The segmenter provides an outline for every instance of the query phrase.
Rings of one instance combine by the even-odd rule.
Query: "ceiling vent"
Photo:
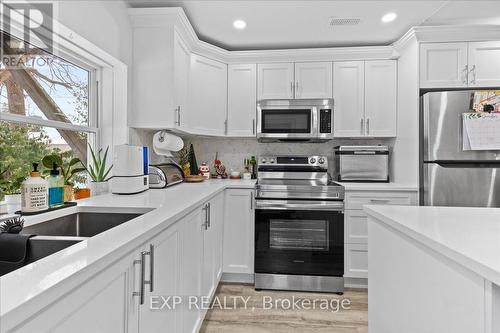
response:
[[[329,26],[350,26],[357,25],[360,23],[361,19],[357,18],[339,18],[331,17],[329,22],[330,22]]]

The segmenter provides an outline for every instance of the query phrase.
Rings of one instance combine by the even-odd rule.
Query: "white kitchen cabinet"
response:
[[[203,240],[203,229],[202,222],[205,220],[204,213],[200,207],[181,220],[181,253],[180,276],[180,295],[186,298],[190,296],[197,296],[201,295],[201,283]],[[189,308],[185,298],[181,310],[182,321],[181,332],[195,332],[200,327],[202,320],[202,315],[200,310],[195,307]]]
[[[128,119],[129,126],[138,128],[161,129],[182,129],[178,122],[178,107],[183,111],[187,109],[187,87],[189,78],[190,52],[186,45],[173,27],[145,24],[140,16],[131,15],[133,30],[133,66],[131,66],[132,106]]]
[[[256,133],[256,112],[257,90],[257,64],[238,64],[236,65],[228,65],[228,97],[227,120],[227,130],[226,135],[232,137],[255,137]]]
[[[258,100],[265,99],[290,99],[294,98],[294,67],[293,63],[273,63],[269,64],[258,64],[257,67],[258,72],[257,77],[258,82],[257,86],[258,92]]]
[[[188,100],[190,69],[190,58],[191,54],[189,49],[177,33],[175,33],[174,38],[174,105],[175,111],[174,120],[175,128],[182,130],[183,128],[180,115],[187,111],[188,104]]]
[[[138,297],[132,297],[132,291],[137,290],[139,281],[139,269],[134,269],[133,262],[138,259],[137,252],[125,257],[90,279],[54,303],[47,307],[34,317],[24,321],[21,326],[16,327],[15,332],[58,332],[62,333],[71,332],[137,332],[137,315]]]
[[[422,43],[420,46],[420,88],[455,87],[467,87],[467,43]]]
[[[254,274],[254,269],[254,194],[253,190],[247,189],[227,189],[225,195],[224,237],[223,250],[223,273],[233,273]]]
[[[146,256],[146,266],[148,275],[153,271],[152,286],[152,292],[149,285],[146,285],[145,292],[145,303],[139,307],[139,333],[153,333],[162,331],[167,327],[173,332],[181,332],[181,311],[169,310],[165,308],[160,309],[163,303],[159,296],[167,297],[180,295],[180,264],[181,260],[180,245],[180,235],[179,224],[175,224],[159,234],[159,235],[146,244],[145,251],[150,251],[153,255]],[[155,301],[153,310],[150,306],[152,295]],[[150,274],[145,278],[150,281]]]
[[[350,61],[346,62],[334,62],[333,79],[334,111],[334,133],[335,137],[359,137],[365,135],[364,102],[364,90],[365,86],[364,81],[364,67],[365,65],[363,61]]]
[[[469,74],[468,78],[469,86],[482,87],[496,87],[500,86],[500,41],[489,41],[487,42],[472,42],[468,43],[468,62]]]
[[[368,246],[369,240],[367,215],[363,210],[364,205],[417,205],[417,191],[371,190],[346,190],[344,206],[345,206],[344,220],[344,237],[345,241],[344,250],[344,277],[348,278],[363,279],[368,279]]]
[[[396,61],[390,60],[381,60],[377,61],[365,61],[365,100],[364,104],[365,116],[365,135],[376,137],[395,137],[397,126],[397,65]]]
[[[210,297],[214,294],[222,274],[222,241],[224,210],[224,194],[219,194],[203,206],[203,224],[203,254],[202,285],[201,295]]]
[[[227,99],[227,65],[199,55],[191,54],[189,89],[189,97],[188,110],[180,113],[180,122],[184,130],[192,134],[218,136],[225,136],[225,126]]]
[[[332,87],[333,83],[332,74],[332,62],[303,62],[294,64],[295,74],[295,99],[320,98],[332,98],[333,94]]]
[[[334,137],[395,137],[397,122],[397,69],[395,60],[380,60],[378,61],[362,61],[334,62],[333,85],[335,109],[334,116]]]

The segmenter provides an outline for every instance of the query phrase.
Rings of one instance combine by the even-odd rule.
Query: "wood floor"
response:
[[[232,284],[221,284],[216,293],[217,298],[221,304],[214,303],[212,308],[207,314],[200,332],[205,333],[239,333],[256,332],[289,333],[293,332],[310,333],[320,333],[324,332],[335,333],[367,333],[368,309],[367,289],[347,289],[343,296],[332,294],[274,291],[255,291],[252,285]],[[293,301],[292,297],[309,300],[306,306],[312,307],[312,302],[316,299],[316,309],[291,309],[288,301],[279,301],[286,299]],[[336,306],[336,302],[344,299],[350,299],[350,309],[339,308],[338,312],[333,312]],[[229,309],[221,309],[224,298]],[[241,297],[250,298],[245,309],[245,303]],[[327,310],[325,300],[330,304]],[[269,309],[272,300],[273,308]],[[276,300],[278,304],[275,308]]]

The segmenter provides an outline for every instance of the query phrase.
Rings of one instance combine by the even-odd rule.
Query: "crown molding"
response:
[[[168,8],[132,8],[128,9],[133,28],[173,27],[177,31],[193,53],[208,57],[213,59],[227,63],[242,63],[249,62],[254,63],[267,62],[323,61],[362,60],[397,59],[399,55],[392,45],[382,46],[343,47],[321,48],[287,49],[258,50],[240,51],[230,51],[200,40],[197,35],[187,17],[183,9],[178,7],[172,7]]]

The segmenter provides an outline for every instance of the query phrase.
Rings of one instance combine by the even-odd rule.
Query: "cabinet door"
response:
[[[271,64],[260,64],[257,66],[258,72],[257,78],[258,82],[257,86],[258,92],[258,99],[289,99],[294,98],[294,68],[293,63],[273,63]]]
[[[186,45],[177,33],[175,33],[174,38],[174,111],[174,121],[176,128],[182,129],[182,120],[181,115],[187,111],[188,93],[190,69],[190,52]]]
[[[455,87],[467,87],[467,43],[422,43],[420,46],[420,88]]]
[[[368,236],[367,215],[361,210],[345,210],[345,231],[346,235],[345,240],[346,243],[355,244],[368,244]]]
[[[333,94],[332,87],[333,83],[332,78],[332,62],[308,62],[306,63],[295,63],[295,98],[299,99],[314,98],[332,98]]]
[[[366,120],[365,133],[367,136],[380,137],[396,137],[397,115],[397,76],[396,61],[390,60],[382,60],[378,61],[365,61],[365,122]]]
[[[245,64],[241,65],[228,65],[228,93],[227,136],[242,137],[255,137],[256,133],[255,123],[256,111],[256,102],[257,98],[256,94],[257,86],[256,64]]]
[[[223,271],[227,273],[241,273],[254,274],[254,219],[253,190],[241,189],[226,189],[225,206],[224,228]]]
[[[335,62],[334,65],[333,81],[334,101],[334,133],[335,137],[357,137],[364,136],[365,132],[364,113],[364,61],[352,61],[350,62]]]
[[[139,289],[140,274],[138,266],[134,267],[133,263],[139,256],[140,250],[137,250],[108,267],[62,297],[56,302],[45,308],[34,317],[24,320],[21,326],[15,327],[15,332],[58,332],[62,333],[73,332],[137,332],[138,326],[138,315],[139,299],[131,294]]]
[[[368,278],[368,244],[345,244],[345,268],[344,277],[359,278]]]
[[[484,87],[493,86],[491,87],[496,87],[500,86],[500,42],[496,41],[491,42],[473,42],[469,43],[468,54],[469,76],[469,86]]]
[[[153,267],[153,290],[151,291],[149,285],[146,285],[146,302],[140,306],[139,333],[150,333],[160,332],[166,328],[173,332],[180,332],[181,328],[181,311],[172,309],[162,308],[163,304],[160,296],[168,297],[180,295],[180,238],[179,223],[177,223],[163,231],[149,243],[149,251],[153,250],[153,256],[148,256],[146,262],[147,281],[150,277],[151,267]],[[170,301],[169,305],[173,306]],[[152,308],[149,304],[153,304]]]
[[[204,217],[201,209],[197,209],[181,220],[181,226],[180,237],[181,241],[180,284],[180,295],[184,297],[184,301],[181,308],[182,324],[181,332],[196,332],[202,322],[201,311],[194,307],[189,309],[186,299],[190,296],[201,296],[201,290],[202,248],[203,244],[202,223]]]
[[[190,103],[186,112],[181,112],[181,123],[184,128],[192,134],[223,136],[225,133],[225,127],[227,96],[227,65],[198,55],[192,54],[191,56],[189,88],[189,99]]]

